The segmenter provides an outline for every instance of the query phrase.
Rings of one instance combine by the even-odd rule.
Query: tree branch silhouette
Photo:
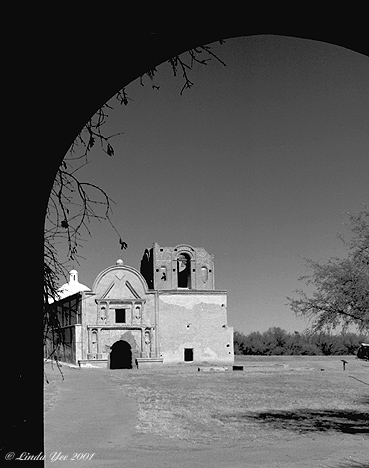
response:
[[[313,286],[315,290],[310,297],[301,290],[294,291],[301,297],[297,299],[288,298],[291,309],[299,316],[314,320],[312,327],[315,331],[326,329],[335,328],[340,325],[345,329],[352,325],[356,326],[360,331],[369,331],[369,207],[365,205],[359,213],[348,213],[349,221],[348,225],[353,235],[349,242],[344,241],[348,251],[347,258],[333,258],[325,262],[320,262],[307,259],[306,264],[312,272],[299,278],[309,286]]]
[[[85,125],[75,139],[57,172],[50,195],[46,215],[44,233],[44,294],[43,307],[44,329],[44,347],[47,340],[51,340],[53,344],[53,355],[59,345],[62,338],[58,332],[60,326],[55,308],[51,305],[58,297],[59,280],[63,277],[67,279],[68,263],[72,261],[78,263],[81,257],[79,252],[86,235],[91,236],[91,221],[107,222],[117,235],[119,244],[121,249],[127,249],[127,244],[117,230],[111,218],[113,201],[108,195],[104,189],[90,182],[84,182],[78,179],[77,171],[89,162],[88,157],[95,145],[99,144],[102,151],[110,157],[114,156],[113,138],[119,136],[122,132],[111,135],[106,135],[104,127],[109,116],[108,112],[113,108],[112,99],[101,107],[96,113]],[[181,71],[184,82],[180,94],[194,85],[188,74],[195,64],[206,65],[212,59],[216,59],[219,63],[225,64],[211,49],[210,45],[202,45],[172,58],[168,61],[175,77]],[[131,101],[124,87],[112,98],[121,105],[127,105]],[[160,89],[153,82],[157,69],[150,69],[140,77],[140,83],[144,86],[144,77],[148,76],[154,89]]]

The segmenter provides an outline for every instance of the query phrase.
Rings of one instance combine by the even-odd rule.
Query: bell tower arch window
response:
[[[205,266],[204,265],[201,269],[201,274],[203,283],[206,283],[208,280],[208,272],[209,272],[207,267]]]
[[[191,256],[185,253],[180,253],[177,258],[177,270],[178,288],[182,288],[191,289]]]

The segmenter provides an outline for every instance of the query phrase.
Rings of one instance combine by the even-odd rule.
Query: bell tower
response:
[[[161,290],[179,290],[183,292],[197,290],[215,290],[214,279],[214,265],[213,256],[211,255],[202,248],[197,248],[184,244],[177,245],[176,247],[162,247],[155,242],[150,250],[146,249],[143,257],[141,261],[141,274],[145,277],[150,289]]]

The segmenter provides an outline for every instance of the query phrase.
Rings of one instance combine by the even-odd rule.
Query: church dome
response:
[[[86,291],[90,291],[90,288],[82,284],[78,281],[78,274],[77,270],[73,269],[69,272],[69,282],[61,286],[58,290],[58,300],[63,299],[78,292]]]

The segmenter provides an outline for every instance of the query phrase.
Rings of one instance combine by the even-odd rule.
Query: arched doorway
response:
[[[119,340],[112,345],[110,355],[110,369],[132,369],[132,351],[131,347],[129,343],[123,340]]]

